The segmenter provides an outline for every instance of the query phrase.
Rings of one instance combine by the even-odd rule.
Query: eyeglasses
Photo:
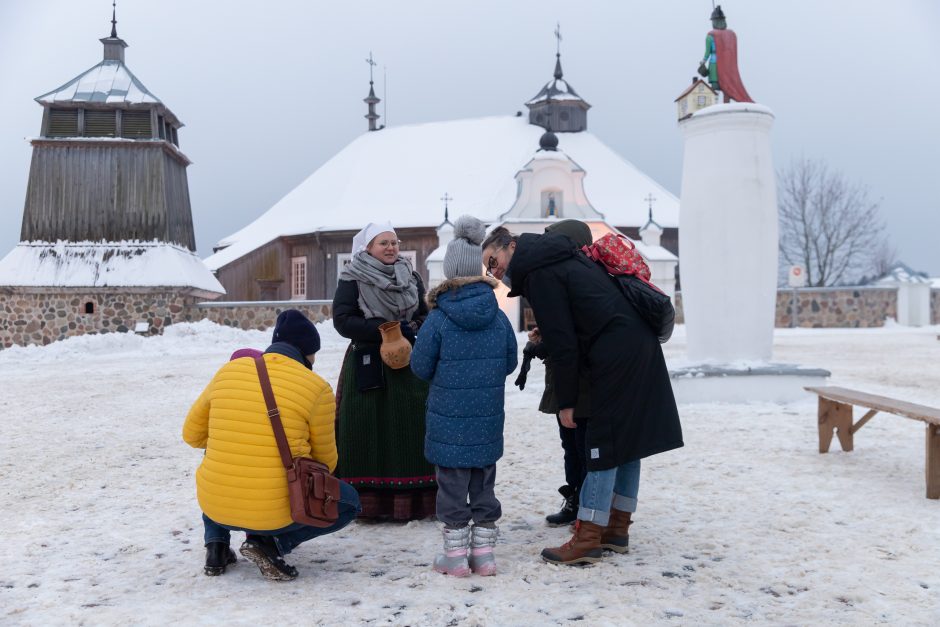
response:
[[[383,248],[396,248],[401,246],[401,240],[395,239],[393,240],[386,240],[376,241],[375,244]]]
[[[492,272],[498,265],[498,261],[494,255],[490,255],[488,259],[486,264],[487,268],[487,273],[492,276]],[[506,248],[506,246],[503,246],[494,251],[496,253]]]

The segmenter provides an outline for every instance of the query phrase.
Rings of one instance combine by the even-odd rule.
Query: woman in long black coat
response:
[[[586,435],[588,473],[581,490],[578,518],[574,538],[561,547],[543,550],[542,557],[548,561],[560,563],[596,562],[605,548],[620,552],[627,551],[629,525],[636,506],[640,459],[683,446],[681,428],[664,356],[656,336],[620,291],[611,276],[577,249],[567,236],[524,234],[517,237],[500,226],[483,243],[483,261],[490,273],[510,286],[510,296],[525,295],[533,310],[543,341],[549,350],[560,419],[563,425],[574,429],[573,412],[578,400],[579,370],[588,368],[591,380],[591,412]]]

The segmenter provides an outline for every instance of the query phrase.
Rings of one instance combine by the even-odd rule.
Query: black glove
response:
[[[408,340],[410,344],[414,345],[416,340],[416,334],[414,329],[409,322],[405,321],[401,321],[400,323],[402,335]]]
[[[514,383],[520,390],[524,390],[527,379],[527,375],[530,369],[533,357],[531,354],[527,354],[524,349],[523,354],[523,359],[520,367],[520,371]]]

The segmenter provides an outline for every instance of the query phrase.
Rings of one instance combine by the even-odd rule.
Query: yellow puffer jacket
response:
[[[256,530],[275,530],[291,524],[286,475],[278,450],[262,393],[255,364],[252,358],[245,357],[228,362],[216,374],[189,411],[183,427],[183,440],[194,448],[206,448],[206,454],[196,474],[197,494],[201,509],[211,519],[222,524]],[[277,354],[265,354],[264,358],[286,435],[293,455],[310,457],[327,465],[332,472],[338,462],[334,431],[335,401],[330,384],[291,358]]]

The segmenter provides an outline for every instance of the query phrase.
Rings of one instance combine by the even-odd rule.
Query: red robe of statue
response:
[[[739,102],[754,102],[747,92],[740,77],[737,62],[737,43],[736,34],[730,29],[720,30],[716,29],[709,32],[715,41],[719,86],[721,91],[733,100]]]

